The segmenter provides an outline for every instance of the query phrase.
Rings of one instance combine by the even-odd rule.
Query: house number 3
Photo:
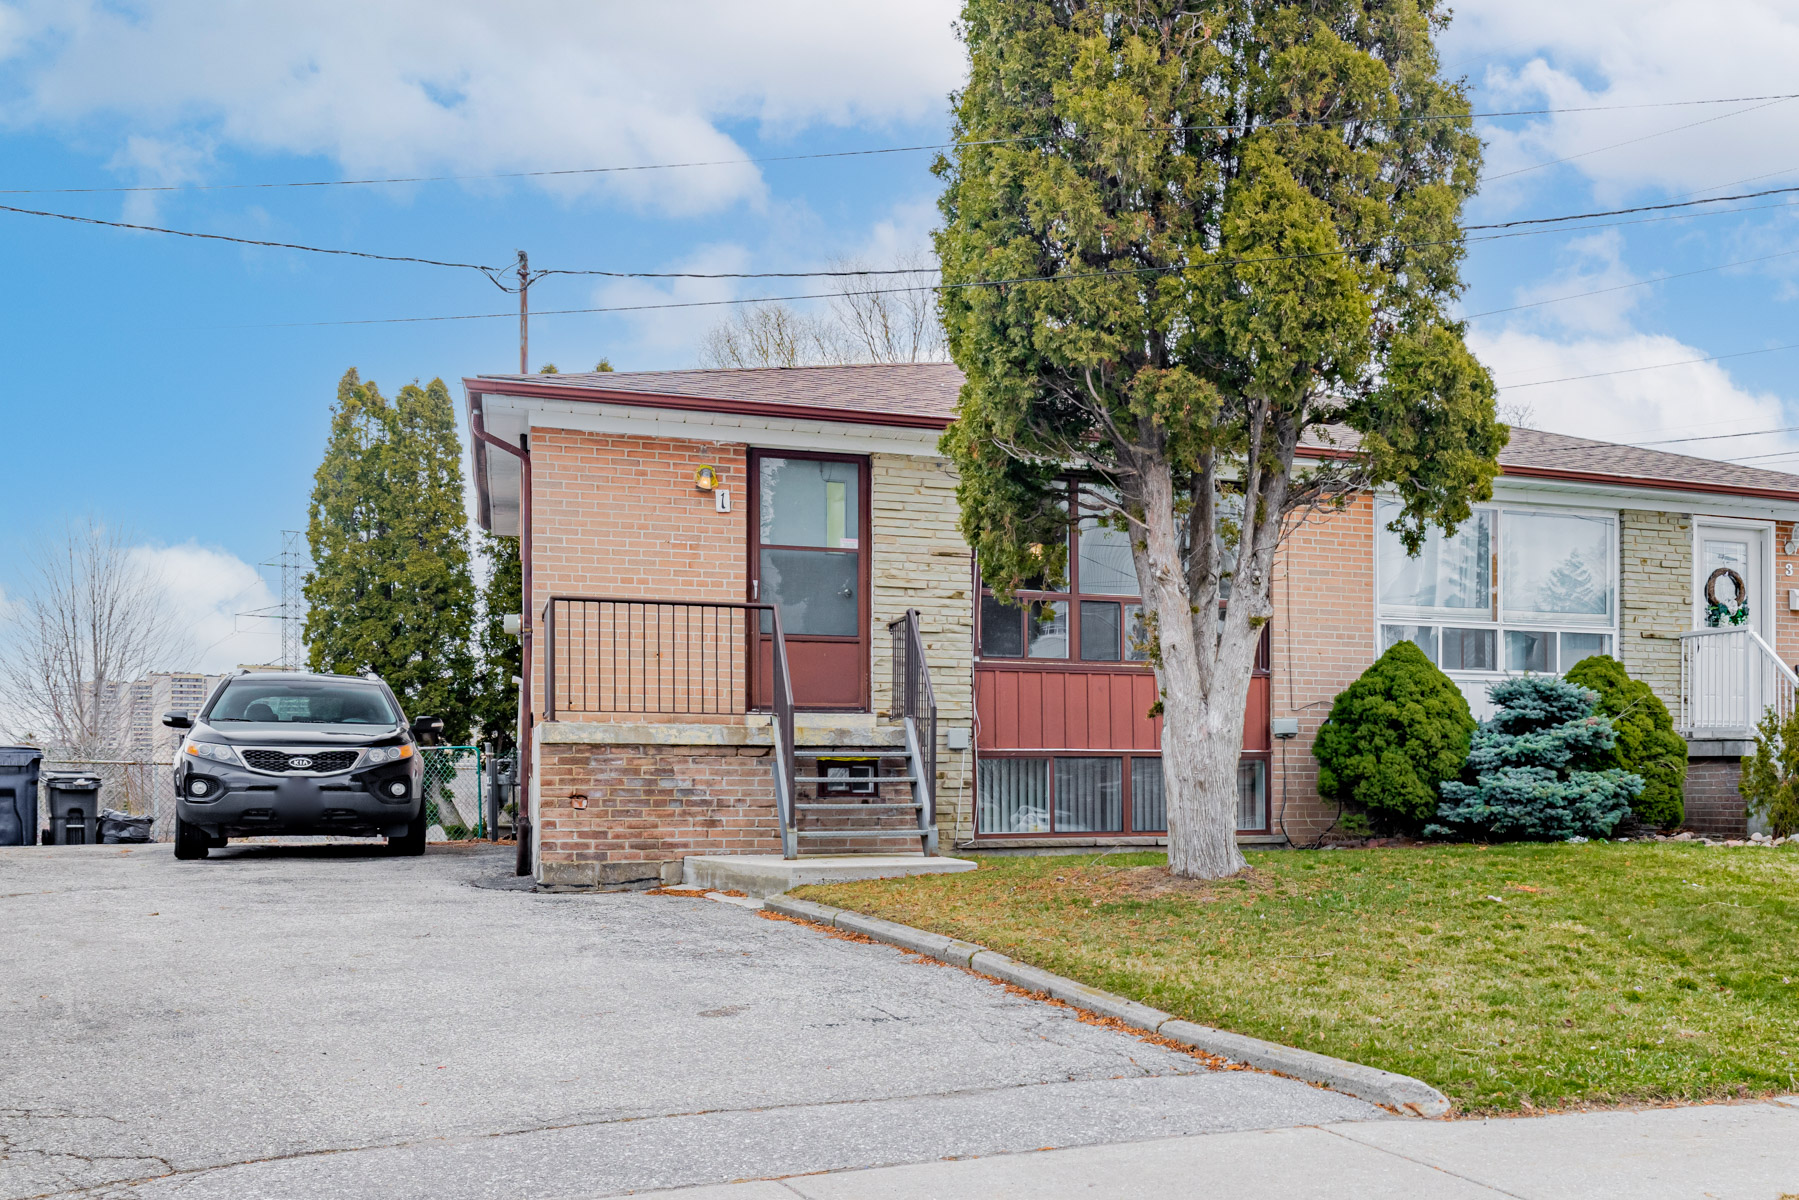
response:
[[[1794,573],[1794,563],[1789,562],[1784,565],[1784,576],[1791,577]]]

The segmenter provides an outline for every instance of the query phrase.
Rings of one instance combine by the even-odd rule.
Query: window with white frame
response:
[[[1386,528],[1401,512],[1399,503],[1382,499],[1376,503],[1380,643],[1383,650],[1402,640],[1412,640],[1445,672],[1562,672],[1589,655],[1613,653],[1617,616],[1617,521],[1610,515],[1505,507],[1477,508],[1450,538],[1431,528],[1418,555],[1408,555],[1400,537]]]

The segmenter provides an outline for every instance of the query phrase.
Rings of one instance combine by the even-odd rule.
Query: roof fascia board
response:
[[[1494,503],[1552,502],[1563,506],[1602,509],[1632,509],[1763,520],[1799,520],[1799,497],[1789,495],[1777,500],[1758,495],[1681,488],[1673,484],[1632,485],[1595,483],[1582,480],[1547,479],[1507,472],[1494,482]]]
[[[520,397],[584,404],[605,404],[699,412],[724,413],[851,424],[941,430],[951,423],[950,419],[928,415],[882,412],[811,405],[783,404],[708,397],[682,396],[471,377],[463,380],[465,389],[471,394]]]
[[[1799,514],[1799,488],[1788,490],[1646,477],[1623,482],[1618,475],[1506,464],[1495,484],[1496,490],[1507,484],[1565,495],[1584,495],[1634,501],[1629,507],[1666,511],[1690,511],[1763,517],[1781,513],[1781,519],[1795,519],[1785,514]],[[1350,451],[1306,447],[1296,451],[1296,457],[1323,460],[1348,458]]]
[[[838,422],[776,417],[759,412],[745,415],[702,411],[681,411],[632,405],[544,399],[495,393],[485,398],[485,409],[492,424],[504,414],[522,422],[525,427],[555,428],[612,435],[672,438],[751,445],[755,447],[867,454],[876,453],[939,457],[937,429],[899,429],[877,424],[852,425]]]

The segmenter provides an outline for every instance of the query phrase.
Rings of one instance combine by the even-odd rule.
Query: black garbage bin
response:
[[[43,780],[49,818],[46,842],[60,846],[98,843],[98,814],[102,782],[97,776],[85,775],[46,776]]]
[[[32,747],[0,747],[0,846],[22,846],[35,844],[37,840],[38,788],[42,751]]]

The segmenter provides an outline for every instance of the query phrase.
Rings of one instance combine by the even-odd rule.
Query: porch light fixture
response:
[[[718,482],[718,472],[716,467],[712,465],[700,466],[696,472],[695,479],[696,489],[702,492],[709,492],[714,490]]]

